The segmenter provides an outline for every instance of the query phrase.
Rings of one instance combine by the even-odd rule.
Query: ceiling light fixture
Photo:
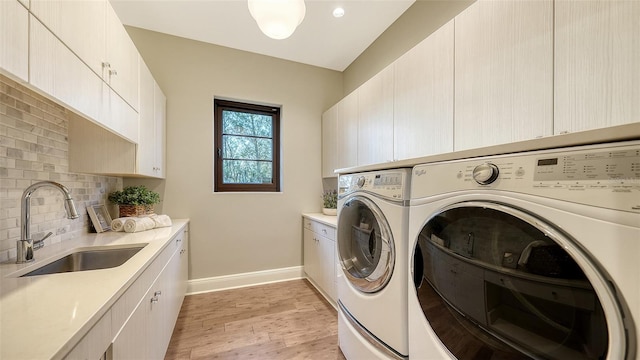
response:
[[[344,16],[345,12],[343,8],[341,7],[336,7],[333,11],[333,16],[337,18]]]
[[[263,33],[269,37],[278,40],[287,38],[292,35],[295,30],[304,18],[306,11],[304,0],[248,0],[248,7],[251,15],[254,19]]]

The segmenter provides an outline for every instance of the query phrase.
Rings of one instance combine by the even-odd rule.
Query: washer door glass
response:
[[[584,268],[592,269],[596,267],[571,239],[543,222],[522,211],[504,205],[485,202],[466,202],[447,207],[427,221],[418,237],[413,260],[416,293],[426,318],[436,334],[453,355],[460,359],[603,359],[608,357],[610,336],[625,336],[618,313],[609,311],[606,318],[600,298],[580,265],[591,264]],[[615,306],[615,299],[605,279],[596,278],[599,290],[608,292],[604,298],[607,310]],[[613,350],[624,354],[624,349]]]
[[[354,196],[346,201],[341,209],[338,221],[338,235],[337,239],[339,259],[345,276],[358,290],[368,293],[376,292],[384,288],[392,276],[395,260],[395,253],[393,237],[387,222],[377,205],[367,198],[360,196]]]

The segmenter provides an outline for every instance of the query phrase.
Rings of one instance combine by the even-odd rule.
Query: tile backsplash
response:
[[[61,191],[47,187],[36,190],[31,197],[31,234],[34,239],[42,238],[50,230],[54,235],[45,240],[45,245],[71,239],[89,231],[89,220],[86,210],[87,205],[108,204],[107,197],[109,192],[122,189],[124,179],[117,177],[99,176],[69,172],[68,140],[67,140],[69,120],[77,115],[20,84],[0,74],[0,263],[15,257],[16,240],[20,238],[21,197],[24,190],[33,183],[45,180],[56,181],[66,186],[70,191],[76,205],[80,218],[72,220],[66,218]]]

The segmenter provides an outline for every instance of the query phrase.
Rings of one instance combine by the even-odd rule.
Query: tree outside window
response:
[[[214,187],[216,192],[233,191],[248,191],[275,192],[279,191],[279,127],[280,109],[276,107],[249,104],[215,99],[214,104],[215,110],[214,119],[215,141],[215,183]]]

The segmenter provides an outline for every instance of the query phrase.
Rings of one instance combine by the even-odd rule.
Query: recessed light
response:
[[[344,9],[341,7],[336,7],[333,11],[333,16],[337,18],[343,17],[345,12]]]

